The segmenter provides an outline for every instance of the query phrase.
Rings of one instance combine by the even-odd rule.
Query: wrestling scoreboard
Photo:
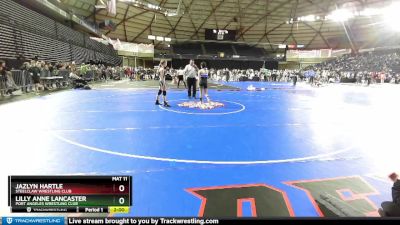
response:
[[[125,213],[129,212],[129,208],[132,204],[132,180],[131,176],[8,176],[8,205],[13,213]]]
[[[205,29],[205,40],[209,40],[224,41],[235,41],[236,39],[236,34],[237,34],[236,30],[229,30],[211,29]]]

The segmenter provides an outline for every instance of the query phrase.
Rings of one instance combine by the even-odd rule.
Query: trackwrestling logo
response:
[[[30,225],[41,224],[46,225],[44,224],[59,225],[64,225],[64,220],[66,220],[62,217],[7,217],[2,219],[3,224],[14,225]]]

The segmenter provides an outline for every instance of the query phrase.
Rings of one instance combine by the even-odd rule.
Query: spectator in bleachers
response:
[[[179,88],[180,84],[181,80],[182,81],[186,89],[186,83],[184,79],[184,71],[182,67],[181,66],[177,72],[177,80],[178,78],[177,84],[177,88]]]
[[[106,80],[107,80],[107,75],[105,66],[102,64],[99,69],[100,69],[101,73],[101,79]]]
[[[114,67],[112,68],[112,72],[113,80],[121,80],[123,71],[122,70],[119,66]]]
[[[84,63],[82,63],[80,67],[80,75],[83,77],[86,75],[89,69],[89,66]]]
[[[30,63],[28,62],[24,62],[20,68],[22,70],[28,70],[30,67]]]
[[[58,70],[62,69],[66,69],[62,67],[64,66],[62,62],[58,61],[60,62],[58,62],[55,64],[55,68]]]
[[[6,93],[5,94],[6,90],[6,83],[7,79],[6,74],[6,68],[5,70],[4,65],[3,63],[5,62],[0,61],[0,88],[1,96],[3,97]]]
[[[225,69],[224,70],[224,75],[227,82],[230,80],[230,72],[228,68],[227,68]]]
[[[81,77],[75,73],[73,72],[71,72],[69,76],[69,77],[73,82],[73,86],[75,89],[82,88],[86,89],[90,89],[90,87],[88,85],[87,81],[85,80]]]
[[[0,81],[2,84],[0,88],[2,91],[2,97],[4,93],[5,94],[9,94],[12,95],[13,92],[17,90],[18,90],[17,85],[16,85],[9,68],[6,67],[6,63],[1,61],[0,62],[0,77],[1,75]]]
[[[29,70],[28,70],[32,77],[35,92],[37,93],[39,92],[40,78],[40,67],[39,69],[40,62],[36,62],[35,60],[32,60],[31,63]]]
[[[47,64],[48,67],[47,67],[50,73],[50,76],[54,76],[55,75],[54,71],[55,73],[55,67],[50,63]]]
[[[73,61],[65,68],[67,69],[76,74],[77,74],[78,71],[77,68],[75,61]]]
[[[291,78],[292,78],[293,86],[296,86],[298,78],[298,75],[297,74],[293,74]]]
[[[11,72],[7,69],[6,70],[6,80],[7,78],[6,85],[7,89],[6,93],[10,94],[11,96],[13,93],[13,92],[18,90],[18,87],[15,82]]]
[[[125,67],[124,73],[126,78],[129,78],[132,82],[132,72],[131,67]]]
[[[40,66],[41,72],[41,77],[46,78],[51,77],[52,75],[50,71],[51,66],[52,65],[43,61],[41,63],[41,68]],[[42,85],[45,91],[46,90],[52,90],[52,83],[50,82],[46,79],[42,79]]]
[[[106,78],[108,79],[112,79],[112,76],[113,72],[111,66],[107,66],[106,69]]]
[[[23,82],[24,87],[22,87],[22,91],[26,93],[29,91],[32,91],[32,85],[31,87],[32,81],[32,79],[28,70],[29,70],[30,66],[30,62],[24,62],[20,68],[24,73],[22,80],[23,79],[22,83]]]

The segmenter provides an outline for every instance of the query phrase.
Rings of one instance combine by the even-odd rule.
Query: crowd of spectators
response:
[[[234,69],[216,69],[210,68],[210,79],[216,81],[261,81],[284,82],[291,82],[295,78],[300,81],[306,81],[313,85],[318,86],[322,84],[333,83],[363,83],[367,84],[376,83],[391,83],[400,84],[400,54],[399,50],[387,50],[385,51],[378,51],[362,53],[355,55],[345,55],[322,63],[309,66],[300,70],[270,70],[264,69],[256,70],[250,69],[246,70]],[[182,68],[178,70],[169,69],[167,73],[172,77],[179,77],[177,75]]]
[[[271,70],[263,69],[257,70],[249,69],[245,70],[237,69],[209,69],[210,75],[210,79],[214,81],[256,81],[279,82],[290,82],[295,78],[301,81],[305,81],[317,85],[325,83],[364,83],[368,84],[375,83],[400,83],[400,52],[397,50],[388,50],[363,53],[355,55],[345,55],[322,63],[309,66],[301,70]],[[0,86],[1,96],[6,95],[12,95],[19,87],[26,91],[34,91],[37,93],[43,90],[50,90],[65,86],[68,80],[82,81],[103,80],[119,80],[124,77],[133,81],[158,79],[154,68],[137,68],[106,65],[100,62],[94,62],[78,65],[73,62],[66,62],[50,63],[36,59],[23,63],[20,68],[9,68],[4,61],[0,61]],[[167,68],[167,80],[177,81],[183,69]],[[16,81],[11,72],[14,69],[18,69],[24,72],[25,75],[23,84],[21,85],[21,80]],[[49,77],[60,77],[60,79],[49,79]]]
[[[63,62],[51,63],[36,59],[30,60],[32,61],[23,62],[21,66],[14,66],[11,68],[7,66],[5,61],[0,61],[0,88],[1,96],[11,95],[20,88],[24,92],[29,92],[33,91],[37,94],[42,91],[46,90],[47,91],[66,86],[68,87],[70,83],[74,87],[80,87],[81,84],[90,81],[113,80],[119,80],[125,76],[125,68],[118,66],[113,66],[101,64],[85,63],[78,65],[74,62]],[[21,72],[13,75],[12,71],[17,71]]]
[[[290,82],[293,76],[297,75],[301,77],[300,70],[270,70],[262,69],[258,70],[250,69],[245,70],[235,69],[227,69],[229,68],[221,69],[217,69],[211,68],[209,71],[210,79],[214,81],[260,81],[283,82]],[[173,69],[169,69],[167,73],[172,77],[177,77],[181,70],[184,70],[181,68],[177,70]]]
[[[129,67],[125,66],[124,68],[123,66],[124,71],[124,75],[132,81],[155,80],[157,78],[156,73],[154,68],[150,68],[138,67],[139,68]],[[175,72],[176,71],[171,69],[169,74],[171,74]],[[170,77],[171,80],[171,75],[169,75]]]
[[[246,70],[234,69],[210,69],[210,79],[217,81],[262,81],[285,82],[291,82],[295,76],[300,81],[306,81],[313,85],[318,85],[326,83],[363,83],[367,84],[376,83],[391,83],[400,84],[400,54],[399,50],[387,50],[385,51],[380,51],[368,52],[355,55],[346,55],[318,64],[312,65],[300,70],[268,70],[264,69],[256,70],[250,69]],[[171,70],[170,74],[177,74]]]
[[[393,50],[386,51],[368,52],[355,55],[344,55],[338,58],[331,60],[305,68],[303,72],[311,70],[315,72],[315,77],[327,80],[333,80],[337,82],[352,83],[394,83],[398,84],[400,81],[400,52]]]

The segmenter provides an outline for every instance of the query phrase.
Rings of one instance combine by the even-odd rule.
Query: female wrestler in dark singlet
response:
[[[208,95],[208,85],[207,81],[209,76],[209,72],[207,68],[206,69],[206,64],[205,62],[201,62],[200,66],[201,68],[198,72],[199,81],[199,85],[201,94],[200,100],[203,104],[203,100],[205,96],[206,97],[208,102],[210,101]]]

